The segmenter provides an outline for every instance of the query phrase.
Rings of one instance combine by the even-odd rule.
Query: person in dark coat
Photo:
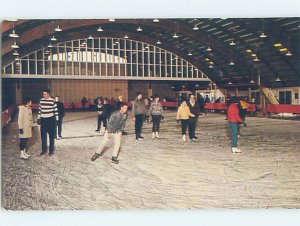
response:
[[[106,124],[104,120],[104,109],[103,102],[99,99],[98,98],[96,107],[98,115],[97,122],[97,129],[94,131],[99,132],[100,132],[101,127],[101,123],[103,123],[103,127],[106,127]]]
[[[55,99],[55,101],[57,105],[59,119],[58,120],[56,134],[56,139],[59,140],[62,138],[62,127],[63,119],[65,115],[65,112],[64,103],[60,101],[60,97],[58,96],[56,96]]]
[[[189,136],[190,140],[194,141],[198,139],[195,134],[196,127],[200,113],[200,108],[198,102],[196,100],[195,95],[191,94],[193,95],[190,95],[190,99],[187,103],[188,106],[190,110],[191,114],[195,115],[195,117],[190,117],[189,120],[189,127],[188,125],[189,131]]]

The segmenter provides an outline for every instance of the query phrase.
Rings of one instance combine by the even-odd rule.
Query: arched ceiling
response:
[[[14,60],[11,46],[15,39],[8,37],[14,28],[20,37],[16,39],[22,56],[48,45],[51,37],[55,35],[59,42],[80,38],[87,37],[91,34],[94,37],[122,37],[126,34],[132,39],[141,41],[155,45],[157,40],[162,41],[160,47],[173,52],[189,61],[199,68],[221,87],[240,86],[248,87],[251,79],[255,80],[259,73],[262,81],[270,87],[279,86],[291,86],[300,85],[299,39],[300,35],[300,18],[240,19],[222,19],[218,18],[204,19],[160,19],[158,23],[150,19],[117,19],[112,23],[108,19],[86,20],[20,20],[16,22],[3,21],[2,30],[2,64],[6,65]],[[292,52],[293,56],[286,56],[287,51],[280,52],[279,49],[284,47]],[[54,32],[58,24],[64,30],[61,32]],[[253,61],[255,57],[251,56],[254,52],[260,60],[257,62]],[[260,38],[261,31],[267,34],[266,38]],[[104,32],[96,32],[99,26],[103,28]],[[140,25],[143,30],[141,33],[136,30]],[[275,43],[280,43],[283,47],[274,47]],[[280,84],[275,81],[278,76],[281,80]],[[229,65],[230,60],[235,62],[234,66]],[[213,62],[213,68],[209,68],[209,62]],[[199,30],[192,30],[196,24]],[[209,45],[213,51],[206,51]],[[179,37],[173,38],[175,31]],[[235,42],[234,46],[230,45],[231,41]],[[227,85],[230,80],[233,85]],[[192,56],[187,55],[191,52]],[[251,50],[250,54],[247,50]]]

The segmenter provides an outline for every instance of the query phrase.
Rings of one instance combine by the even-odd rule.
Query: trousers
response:
[[[119,133],[114,133],[113,132],[112,137],[114,137],[114,145],[113,152],[112,156],[115,157],[119,156],[118,155],[119,150],[121,145],[121,142],[122,132],[117,132]],[[108,131],[106,130],[102,141],[99,147],[96,152],[96,153],[100,154],[101,153],[108,142],[110,138],[108,136]]]
[[[56,121],[54,115],[53,117],[45,118],[41,118],[41,131],[42,147],[42,151],[43,153],[47,152],[48,147],[47,142],[47,137],[49,136],[50,143],[49,152],[51,154],[55,153],[54,152],[54,148],[56,131]]]

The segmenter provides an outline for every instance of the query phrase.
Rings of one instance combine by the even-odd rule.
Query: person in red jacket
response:
[[[241,153],[241,150],[237,148],[238,138],[238,133],[239,123],[242,123],[243,121],[244,120],[240,117],[239,110],[239,106],[238,108],[239,101],[237,97],[233,97],[227,111],[229,125],[232,133],[232,152],[235,153]]]

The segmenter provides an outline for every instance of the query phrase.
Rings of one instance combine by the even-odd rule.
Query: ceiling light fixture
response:
[[[92,35],[91,35],[87,38],[89,39],[93,39]]]
[[[138,32],[140,32],[144,30],[139,26],[137,29]]]
[[[128,39],[129,38],[127,34],[125,34],[124,39]]]
[[[103,32],[104,31],[101,26],[96,30],[99,32]]]
[[[260,35],[260,38],[266,38],[267,36],[263,31]]]
[[[192,56],[193,55],[191,51],[189,51],[188,56]]]
[[[229,65],[232,66],[234,66],[236,64],[232,61],[230,61]]]
[[[258,62],[259,60],[257,56],[256,56],[253,61]]]
[[[53,46],[50,42],[48,46],[50,48],[52,48]]]
[[[292,56],[292,54],[289,50],[286,54],[286,56]]]
[[[212,69],[213,67],[212,63],[211,65],[210,63],[209,68]]]
[[[49,40],[53,41],[57,41],[57,40],[53,35],[52,38]]]
[[[14,29],[10,35],[9,33],[9,37],[15,38],[19,38],[19,35],[15,33],[15,31]]]
[[[194,32],[195,31],[199,30],[199,28],[196,24],[193,28]]]
[[[109,21],[110,22],[115,22],[115,19],[114,18],[110,18]]]
[[[11,45],[12,48],[17,49],[20,47],[16,44],[16,42],[14,42],[14,44]]]
[[[14,59],[17,61],[21,60],[20,59],[18,56]]]
[[[59,25],[55,28],[56,33],[57,32],[61,32],[62,30]]]
[[[274,81],[278,82],[281,82],[281,79],[279,77]]]
[[[206,49],[208,52],[212,51],[211,47],[210,46]]]
[[[255,83],[253,79],[248,83],[253,84]]]
[[[229,45],[231,46],[235,46],[235,41],[234,43],[233,39]]]
[[[16,50],[13,54],[15,56],[19,56],[19,54]]]
[[[177,36],[176,31],[173,36],[173,38],[178,38],[178,34]]]
[[[228,85],[232,85],[232,82],[230,81],[229,80]]]
[[[159,19],[153,19],[153,22],[158,23],[159,21]]]
[[[161,43],[161,41],[159,40],[156,42],[159,46]]]

